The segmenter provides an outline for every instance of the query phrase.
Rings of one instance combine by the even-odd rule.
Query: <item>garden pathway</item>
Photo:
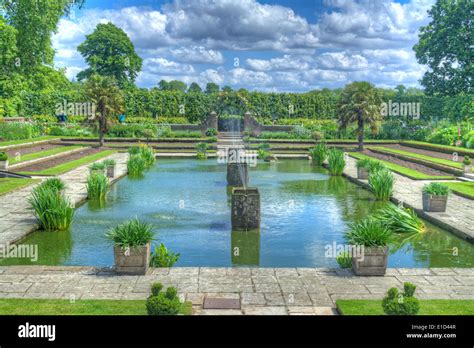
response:
[[[448,204],[446,212],[442,213],[433,213],[423,212],[422,207],[422,187],[432,180],[413,180],[393,172],[395,179],[393,199],[396,202],[402,201],[404,205],[415,209],[419,215],[427,220],[432,222],[473,243],[474,243],[474,200],[467,199],[451,193],[448,199]],[[361,180],[357,179],[356,160],[349,156],[344,173],[354,181],[367,185],[367,180]]]
[[[25,188],[19,189],[5,195],[0,196],[0,245],[16,242],[28,234],[38,229],[38,224],[27,201],[32,189],[36,185],[32,185]],[[66,196],[70,198],[72,203],[77,206],[87,198],[86,185],[85,186],[89,164],[75,169],[59,176],[66,183]],[[115,181],[127,173],[126,164],[128,154],[124,153],[116,153],[106,158],[115,159],[117,163]]]
[[[151,283],[160,282],[166,287],[176,286],[181,299],[192,302],[194,313],[203,315],[214,314],[273,314],[278,315],[297,314],[328,315],[335,314],[335,300],[340,299],[382,299],[390,287],[402,288],[404,282],[413,282],[417,287],[416,296],[421,299],[474,299],[474,269],[444,268],[420,269],[388,269],[386,277],[366,277],[354,276],[350,270],[321,268],[161,268],[150,269],[146,276],[116,276],[110,269],[102,270],[91,267],[58,266],[9,266],[0,268],[0,298],[53,298],[68,299],[72,302],[88,299],[145,299],[149,296]],[[241,310],[222,309],[202,309],[204,296],[215,298],[241,299]]]

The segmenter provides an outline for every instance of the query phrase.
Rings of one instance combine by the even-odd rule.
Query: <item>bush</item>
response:
[[[302,139],[310,139],[312,135],[311,130],[308,129],[303,126],[299,125],[295,126],[294,126],[291,132],[295,137],[295,138]]]
[[[49,231],[58,231],[67,230],[70,226],[72,222],[74,214],[74,209],[69,200],[58,194],[57,190],[47,186],[39,185],[33,189],[32,194],[28,201],[40,223],[40,228]]]
[[[390,198],[393,192],[394,176],[389,170],[385,169],[379,170],[372,170],[369,172],[368,183],[377,200],[388,201]]]
[[[419,300],[414,297],[416,286],[408,282],[404,282],[404,293],[399,293],[398,289],[394,287],[388,290],[387,295],[382,301],[382,306],[385,313],[389,315],[416,315],[419,311],[420,307]]]
[[[343,251],[336,256],[336,261],[339,265],[343,269],[352,267],[352,258],[350,253],[346,251]]]
[[[327,158],[328,154],[328,150],[327,146],[325,142],[322,142],[317,144],[314,148],[310,149],[310,155],[314,163],[321,166]]]
[[[42,135],[41,127],[39,125],[27,123],[17,122],[2,122],[0,125],[0,138],[7,140],[21,140],[34,138]]]
[[[172,287],[167,288],[165,293],[162,292],[163,286],[161,283],[154,283],[152,286],[152,292],[151,296],[147,299],[146,303],[146,307],[148,315],[174,315],[178,314],[181,308],[181,303],[178,297],[176,288]]]
[[[143,246],[152,241],[154,234],[152,225],[142,222],[137,218],[136,218],[120,224],[110,229],[105,235],[106,238],[112,241],[115,246],[119,246],[123,249],[128,248]]]
[[[105,170],[105,164],[100,162],[95,162],[88,167],[90,171],[101,171]]]
[[[86,187],[88,196],[89,199],[93,199],[97,200],[105,198],[107,191],[109,187],[109,183],[107,177],[102,173],[92,173],[87,179]]]
[[[419,233],[425,231],[425,225],[423,221],[416,214],[413,209],[407,208],[400,208],[392,204],[388,204],[383,208],[376,213],[375,217],[378,219],[393,232],[398,233]]]
[[[388,245],[393,239],[393,235],[391,231],[380,221],[374,218],[368,218],[357,222],[353,223],[349,225],[349,231],[345,233],[345,238],[349,244],[354,245],[362,245],[366,247],[380,247]]]
[[[344,152],[340,150],[333,148],[329,150],[328,151],[328,166],[330,174],[335,176],[339,176],[343,173],[345,165]]]
[[[463,163],[463,164],[468,166],[472,164],[472,161],[469,156],[464,156]]]
[[[207,137],[217,136],[218,132],[215,128],[208,128],[205,133]]]
[[[422,191],[427,194],[435,196],[446,196],[448,195],[450,191],[448,186],[442,183],[432,182],[432,183],[424,185]]]
[[[154,253],[151,253],[150,264],[151,267],[172,267],[179,259],[180,255],[179,253],[175,253],[168,249],[166,247],[162,242],[159,247],[155,247]]]
[[[148,138],[153,138],[157,137],[158,131],[156,125],[150,124],[115,124],[110,127],[108,134],[108,136],[112,137],[133,138],[141,138],[139,137]]]
[[[4,152],[0,152],[0,161],[7,161],[8,159],[8,155]]]
[[[207,159],[207,154],[208,144],[206,143],[200,142],[196,144],[197,158],[200,159]]]

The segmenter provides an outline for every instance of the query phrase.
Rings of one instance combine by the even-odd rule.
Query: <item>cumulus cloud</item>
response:
[[[222,53],[218,51],[210,49],[209,50],[202,46],[193,46],[189,47],[181,47],[171,50],[171,54],[180,62],[193,63],[198,63],[223,64],[224,60]]]

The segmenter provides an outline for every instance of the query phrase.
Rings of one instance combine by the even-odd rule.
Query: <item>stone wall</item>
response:
[[[246,112],[244,115],[244,130],[250,130],[252,136],[259,136],[263,132],[290,132],[293,128],[293,126],[281,125],[262,125],[252,116],[250,112]]]

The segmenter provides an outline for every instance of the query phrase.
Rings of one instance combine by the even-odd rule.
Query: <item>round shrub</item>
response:
[[[168,299],[172,300],[177,298],[177,289],[173,287],[168,287],[170,288],[167,288],[165,295]]]
[[[420,308],[419,300],[413,296],[416,289],[416,286],[410,283],[406,282],[404,285],[404,292],[400,294],[397,288],[392,288],[388,290],[387,296],[383,298],[382,305],[383,309],[386,314],[393,315],[414,315],[418,313]]]
[[[149,315],[174,315],[178,314],[181,307],[181,304],[178,298],[171,299],[167,298],[164,293],[160,293],[156,296],[152,296],[147,299],[146,304],[146,308]]]
[[[156,296],[160,293],[163,288],[163,285],[160,283],[153,283],[151,287],[151,290],[152,296]]]

